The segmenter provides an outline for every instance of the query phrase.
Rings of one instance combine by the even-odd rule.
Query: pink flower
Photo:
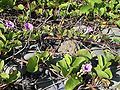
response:
[[[90,26],[88,26],[85,33],[89,33],[93,31],[93,28]]]
[[[9,28],[14,28],[14,23],[10,21],[6,20],[5,23],[6,27]]]
[[[25,23],[24,26],[26,30],[33,30],[33,25],[30,23]]]
[[[82,65],[82,68],[83,72],[90,72],[92,68],[92,65],[90,64],[84,64],[86,65]]]

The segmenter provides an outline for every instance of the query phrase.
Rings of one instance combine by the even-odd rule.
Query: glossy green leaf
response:
[[[91,54],[88,50],[84,49],[82,49],[78,51],[77,54],[79,56],[88,57],[86,58],[92,59],[92,55]]]
[[[109,75],[109,79],[112,79],[113,76],[111,71],[108,67],[106,70],[105,68],[105,72]]]
[[[19,4],[18,7],[19,10],[23,10],[24,8],[23,4]]]
[[[72,58],[69,54],[65,54],[64,57],[68,66],[70,66],[70,65],[72,62]]]
[[[42,14],[43,13],[43,9],[41,8],[39,8],[37,12],[38,13]]]
[[[94,0],[87,0],[87,2],[89,2],[93,9],[95,2]]]
[[[14,40],[15,45],[19,46],[22,45],[22,42],[18,40]]]
[[[104,66],[103,59],[102,55],[98,55],[97,58],[98,56],[98,63],[102,69]]]
[[[67,77],[68,73],[69,73],[69,69],[67,69],[63,67],[62,66],[61,71],[63,76],[66,77]]]
[[[105,6],[104,8],[100,8],[100,15],[102,16],[105,12]]]
[[[83,14],[88,14],[90,9],[91,9],[91,5],[82,5],[80,9],[80,12]]]
[[[0,30],[6,31],[5,30],[5,28],[4,24],[0,23]]]
[[[105,66],[105,67],[109,67],[112,63],[113,62],[108,62]]]
[[[39,53],[37,51],[36,55],[40,60],[44,60],[48,59],[49,55],[50,55],[48,51],[43,51],[45,52]]]
[[[60,7],[58,8],[63,9],[67,9],[67,8],[69,4],[70,3],[64,3],[58,6]]]
[[[102,3],[102,0],[94,0],[95,3]],[[91,1],[92,1],[93,0],[91,0]]]
[[[19,71],[15,70],[14,72],[9,75],[9,79],[5,80],[8,82],[6,83],[12,83],[18,79],[21,75],[21,73]]]
[[[3,41],[0,40],[0,51],[1,49],[4,45]]]
[[[44,51],[42,54],[43,57],[46,58],[49,56],[49,52],[48,51]]]
[[[112,18],[112,19],[119,18],[119,15],[115,14],[111,12],[110,12],[106,14]]]
[[[105,72],[101,70],[100,66],[97,66],[95,69],[98,76],[102,78],[105,78],[109,79],[109,75]]]
[[[82,82],[78,81],[80,80],[74,77],[72,77],[68,79],[65,86],[65,90],[74,90],[75,87],[81,83]]]
[[[6,41],[6,37],[3,35],[1,31],[0,32],[0,39]]]
[[[120,7],[120,3],[119,4],[118,3],[116,7],[116,11],[117,13]]]
[[[35,10],[35,9],[37,6],[36,1],[32,1],[30,4],[30,9],[31,11]]]
[[[76,58],[72,64],[73,67],[77,67],[78,66],[86,60],[84,57],[76,57]]]
[[[119,26],[120,28],[120,20],[116,21],[115,20],[115,24]]]
[[[71,75],[74,69],[74,67],[72,67],[66,71],[68,71],[68,72],[66,76],[70,75],[70,73]]]
[[[108,61],[116,59],[115,58],[115,56],[109,51],[105,50],[105,57],[106,57]]]
[[[61,68],[69,69],[68,68],[67,63],[66,62],[64,58],[58,62],[57,65],[58,66]]]
[[[120,37],[111,37],[112,41],[116,43],[120,43]]]
[[[109,62],[106,56],[103,56],[104,60],[103,58],[104,62],[104,66],[105,65]]]
[[[2,72],[4,73],[0,73],[1,78],[4,79],[9,79],[9,74]]]
[[[116,0],[113,0],[109,1],[109,5],[108,3],[109,8],[113,9],[115,4],[116,4]]]
[[[0,70],[1,72],[4,66],[4,60],[0,60]]]
[[[99,14],[99,9],[98,8],[94,8],[94,14],[97,15]]]
[[[39,58],[36,56],[34,56],[28,60],[27,69],[28,72],[36,72],[38,70],[38,66]]]

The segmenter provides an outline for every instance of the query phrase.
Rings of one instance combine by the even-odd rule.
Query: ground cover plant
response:
[[[120,89],[120,71],[120,34],[120,0],[58,0],[0,0],[0,90],[100,90],[98,89],[107,90]],[[117,84],[114,82],[117,78]]]

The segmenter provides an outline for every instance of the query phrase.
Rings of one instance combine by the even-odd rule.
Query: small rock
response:
[[[102,32],[103,34],[112,35],[112,34],[118,36],[120,36],[120,29],[118,28],[113,28],[109,30],[108,28],[104,29]]]
[[[36,54],[34,53],[28,53],[24,55],[24,59],[27,60],[28,60]]]
[[[91,47],[92,53],[92,55],[95,56],[100,55],[104,55],[104,53],[102,49],[102,48],[97,47],[93,47],[92,49]]]
[[[70,55],[74,55],[76,52],[78,48],[77,41],[73,40],[69,40],[67,41],[63,41],[65,42],[61,43],[61,45],[58,50],[58,52],[62,54],[69,53]]]

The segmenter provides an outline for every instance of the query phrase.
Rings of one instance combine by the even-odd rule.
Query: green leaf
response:
[[[68,66],[70,66],[70,65],[72,62],[72,58],[69,54],[65,54],[64,57]]]
[[[37,6],[36,1],[32,1],[30,4],[30,9],[31,11],[35,10],[35,9]]]
[[[5,73],[1,73],[0,75],[2,79],[9,79],[9,74]]]
[[[102,3],[102,0],[94,0],[95,3]],[[91,1],[92,1],[93,0],[91,0]]]
[[[63,36],[67,36],[68,30],[64,30],[62,34]],[[64,14],[64,13],[63,12],[63,14]]]
[[[38,70],[38,66],[39,58],[36,56],[31,57],[28,61],[27,68],[28,73],[29,72],[36,72]]]
[[[49,52],[48,51],[44,51],[42,54],[43,57],[46,58],[49,56]]]
[[[1,50],[4,45],[4,44],[0,39],[0,52]]]
[[[48,7],[51,8],[55,7],[55,3],[53,1],[49,1],[47,4]]]
[[[66,77],[69,71],[69,68],[67,63],[66,62],[65,58],[63,58],[63,59],[58,62],[57,61],[57,66],[61,68],[62,73],[64,77]]]
[[[66,77],[71,74],[72,74],[73,70],[74,72],[74,67],[71,67],[68,71],[67,69],[68,72],[66,76]]]
[[[14,72],[9,75],[9,79],[5,80],[8,82],[6,83],[12,83],[18,79],[21,75],[21,73],[19,71],[15,70]]]
[[[102,55],[98,55],[97,58],[98,56],[98,63],[102,69],[104,66],[103,59]]]
[[[14,40],[15,45],[19,46],[22,45],[22,42],[18,40]]]
[[[58,67],[68,69],[68,67],[64,58],[63,59],[57,62],[57,65]]]
[[[100,8],[100,15],[102,16],[105,12],[105,6],[104,8]]]
[[[109,1],[109,5],[108,3],[109,8],[113,9],[115,4],[116,4],[116,0],[113,0]]]
[[[45,52],[39,53],[37,51],[36,56],[41,60],[47,60],[50,55],[48,51],[43,51]]]
[[[41,8],[40,8],[35,12],[42,14],[43,13],[43,9]]]
[[[93,9],[95,2],[94,0],[93,0],[87,0],[90,4],[92,7]]]
[[[89,5],[82,5],[80,9],[80,12],[83,14],[88,14],[90,9],[91,9],[91,5],[87,4]]]
[[[105,67],[109,67],[112,63],[113,62],[108,62],[105,66]]]
[[[4,24],[0,23],[0,30],[1,28],[4,32],[5,28]]]
[[[81,83],[82,82],[78,81],[80,80],[74,77],[72,77],[68,79],[65,86],[65,90],[74,90],[75,87]]]
[[[0,6],[4,8],[10,8],[14,6],[12,5],[14,5],[16,0],[1,0],[0,2]]]
[[[60,72],[61,71],[60,68],[56,67],[58,66],[52,65],[51,65],[56,72]]]
[[[119,4],[118,3],[116,7],[116,11],[117,13],[120,7],[120,3]]]
[[[94,8],[94,12],[96,16],[97,15],[99,14],[99,9],[98,8]]]
[[[0,39],[4,40],[5,41],[6,41],[6,37],[3,35],[1,31],[0,32]]]
[[[1,72],[4,66],[4,60],[0,60],[0,72]]]
[[[112,18],[112,19],[119,18],[119,15],[115,14],[111,12],[110,12],[106,14]]]
[[[120,43],[120,37],[111,37],[112,41],[116,43]]]
[[[112,58],[113,61],[115,58],[115,57],[110,51],[106,50],[105,51],[105,56],[109,62]]]
[[[98,65],[99,66],[95,67],[95,69],[97,73],[98,76],[102,78],[106,78],[109,79],[109,75],[105,72],[101,70],[100,66]]]
[[[21,4],[19,4],[18,7],[19,10],[23,10],[24,8],[25,7]]]
[[[60,9],[67,9],[67,8],[69,4],[68,2],[66,3],[64,3],[60,5],[59,6]]]
[[[92,59],[92,55],[91,54],[88,50],[84,49],[82,49],[78,51],[77,54],[79,56],[88,57],[86,58]]]
[[[66,77],[67,77],[67,76],[69,72],[68,70],[70,69],[67,70],[66,68],[62,67],[61,70],[63,76]]]
[[[98,63],[102,69],[103,69],[108,62],[107,57],[103,55],[98,55]]]
[[[119,20],[114,23],[120,27],[120,20]]]
[[[68,37],[71,38],[73,37],[72,31],[70,30],[68,30]]]
[[[97,71],[98,76],[100,77],[109,79],[109,78],[108,74],[103,71]]]
[[[104,66],[107,65],[108,61],[107,57],[105,56],[103,56],[103,60]]]
[[[84,57],[76,57],[75,61],[73,62],[72,66],[75,67],[79,66],[80,64],[86,60]]]
[[[112,79],[113,76],[111,71],[108,67],[106,70],[105,68],[105,72],[109,75],[109,79]]]

